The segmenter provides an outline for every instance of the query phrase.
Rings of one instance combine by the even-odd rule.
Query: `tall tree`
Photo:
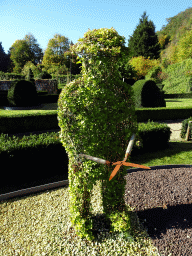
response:
[[[64,74],[65,73],[67,69],[69,72],[71,68],[71,74],[79,74],[80,72],[80,65],[76,64],[77,60],[77,55],[71,53],[70,46],[74,44],[72,42],[70,43],[69,39],[59,34],[55,34],[53,39],[49,40],[47,48],[44,53],[42,64],[44,65],[48,72],[58,72],[59,69],[63,69]]]
[[[53,38],[49,40],[47,48],[45,51],[43,58],[42,64],[46,66],[55,64],[58,65],[63,65],[65,61],[64,60],[64,54],[68,49],[69,51],[69,39],[59,34],[55,34]]]
[[[16,40],[13,45],[12,45],[10,49],[11,49],[11,54],[10,58],[14,65],[13,72],[17,73],[21,73],[22,69],[26,63],[32,59],[34,57],[27,42],[24,40]]]
[[[2,46],[2,42],[0,42],[0,71],[7,72],[8,67],[9,63],[9,58],[7,54],[5,52]]]
[[[160,46],[157,35],[155,33],[155,27],[152,21],[148,21],[148,16],[146,16],[146,12],[144,12],[144,13],[141,17],[140,22],[136,28],[132,36],[131,35],[128,41],[129,41],[129,45],[128,45],[131,52],[130,56],[135,57],[143,56],[147,59],[149,56],[151,59],[155,59],[159,58],[160,52],[161,47]]]
[[[24,39],[27,43],[28,44],[31,51],[34,56],[31,60],[31,62],[35,65],[37,65],[43,57],[43,52],[42,50],[39,46],[39,44],[37,44],[37,41],[32,34],[29,33],[29,34],[24,37]]]

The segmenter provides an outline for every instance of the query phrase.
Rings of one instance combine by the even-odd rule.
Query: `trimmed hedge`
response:
[[[146,107],[150,108],[161,107],[166,107],[166,103],[164,99],[163,92],[161,92],[159,88],[154,81],[150,80],[137,80],[132,87],[134,91],[135,101],[135,107],[138,108],[142,108]]]
[[[186,136],[188,125],[190,120],[191,121],[192,121],[192,117],[191,117],[187,119],[185,119],[182,123],[182,127],[180,135],[182,139],[183,137],[183,140]],[[192,124],[191,122],[189,126],[190,128],[189,137],[192,138]]]

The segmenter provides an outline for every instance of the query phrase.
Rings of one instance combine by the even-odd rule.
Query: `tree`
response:
[[[9,63],[9,58],[7,54],[5,52],[2,46],[2,42],[0,42],[0,71],[7,72],[8,67]]]
[[[77,65],[78,60],[77,59],[78,55],[74,53],[71,52],[71,49],[74,44],[72,42],[71,40],[70,49],[64,53],[64,57],[66,62],[65,61],[65,65],[72,75],[75,75],[80,74],[82,65],[80,64],[82,63],[78,63]]]
[[[189,31],[181,38],[176,47],[176,49],[175,53],[177,62],[183,62],[181,61],[185,60],[189,58],[192,58],[192,30]]]
[[[21,72],[21,74],[25,76],[26,78],[28,74],[30,69],[31,69],[33,73],[35,78],[41,73],[41,69],[40,71],[37,66],[36,66],[30,61],[28,61],[24,66]]]
[[[16,40],[12,46],[11,47],[11,55],[10,57],[14,65],[13,72],[17,73],[21,73],[22,69],[26,63],[32,59],[34,57],[27,42],[24,40]]]
[[[32,54],[33,54],[33,58],[31,60],[34,65],[37,65],[43,57],[43,53],[42,50],[36,42],[37,41],[32,34],[28,33],[30,34],[26,35],[24,39],[27,43],[28,44]]]
[[[50,39],[48,43],[47,49],[46,49],[44,54],[42,63],[47,69],[48,72],[54,66],[60,67],[64,65],[65,65],[66,61],[64,54],[68,49],[69,51],[69,39],[59,34],[55,34],[53,39]]]
[[[148,16],[146,16],[146,12],[145,11],[141,18],[139,24],[136,28],[132,36],[130,36],[129,42],[129,46],[131,53],[131,57],[135,57],[142,56],[146,58],[146,60],[149,56],[151,59],[155,59],[159,58],[160,50],[160,44],[159,44],[157,35],[155,33],[155,27],[152,21],[148,21]]]
[[[148,59],[150,58],[146,59],[142,56],[138,56],[140,57],[133,57],[129,62],[132,67],[133,65],[134,70],[138,73],[136,73],[136,77],[133,78],[137,79],[141,79],[141,77],[142,77],[148,74],[148,73],[153,67],[157,67],[160,63],[159,60],[155,60],[155,59],[152,60]]]

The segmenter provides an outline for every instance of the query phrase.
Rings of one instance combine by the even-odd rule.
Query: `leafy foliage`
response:
[[[160,83],[162,81],[160,77],[159,76],[160,73],[162,73],[162,68],[160,66],[156,66],[154,67],[149,71],[145,77],[146,80],[152,80],[156,83]]]
[[[52,79],[51,73],[50,75],[48,72],[44,71],[38,75],[37,79]]]
[[[91,210],[90,198],[92,188],[98,179],[102,180],[102,187],[103,207],[108,219],[112,219],[112,229],[122,231],[130,229],[130,224],[128,220],[125,224],[122,217],[121,212],[125,211],[126,218],[129,219],[129,213],[127,212],[124,200],[124,191],[126,182],[124,178],[126,170],[122,170],[118,172],[115,178],[109,181],[109,176],[113,168],[96,164],[95,162],[85,159],[80,159],[78,154],[83,153],[112,161],[123,160],[127,143],[133,133],[137,133],[137,119],[135,112],[132,88],[122,81],[119,69],[119,61],[124,53],[120,51],[124,46],[124,38],[120,36],[113,28],[110,29],[101,29],[89,31],[85,33],[84,38],[79,39],[77,44],[73,46],[72,52],[78,53],[83,57],[78,57],[82,63],[82,76],[66,85],[59,96],[58,105],[58,122],[61,129],[60,136],[61,141],[68,154],[69,160],[69,192],[71,200],[70,210],[72,223],[75,227],[77,234],[90,240],[94,239],[92,234]]]
[[[19,73],[23,70],[22,69],[27,62],[28,61],[30,61],[32,57],[33,57],[29,47],[26,41],[24,40],[16,40],[14,44],[11,47],[11,55],[10,57],[14,64],[13,72],[18,73]]]
[[[129,43],[129,48],[131,52],[131,56],[134,57],[142,56],[146,58],[150,57],[151,59],[155,59],[159,58],[160,50],[160,46],[157,35],[155,33],[155,27],[152,21],[148,21],[148,16],[146,16],[146,12],[145,11],[141,18],[139,24],[136,28],[132,36],[130,36]]]
[[[176,55],[175,58],[175,62],[182,62],[182,61],[187,59],[192,58],[192,30],[190,31],[189,31],[181,38],[176,47],[175,54]]]
[[[191,59],[187,59],[179,63],[177,63],[170,65],[165,69],[163,69],[164,78],[165,78],[162,82],[162,84],[164,84],[163,90],[164,90],[166,94],[174,94],[178,93],[179,94],[189,92],[189,82],[191,77],[191,73],[190,72],[192,69],[192,61]]]
[[[53,38],[49,40],[47,48],[45,51],[43,58],[42,64],[44,65],[47,71],[47,72],[51,73],[56,74],[58,70],[58,68],[65,67],[63,70],[65,72],[62,74],[66,74],[67,70],[66,65],[66,59],[64,53],[69,50],[69,39],[59,34],[55,34]],[[57,67],[57,69],[54,68]]]
[[[163,27],[160,31],[157,31],[157,33],[158,39],[162,49],[164,49],[161,53],[161,62],[163,62],[165,58],[169,65],[172,64],[178,63],[178,62],[188,58],[189,57],[188,53],[184,52],[185,47],[183,46],[185,45],[184,41],[190,40],[190,36],[191,32],[192,20],[192,8],[188,8],[183,12],[181,12],[175,16],[167,19],[168,23],[167,25]],[[182,58],[180,60],[178,57],[178,52],[182,53],[182,51],[184,53]],[[190,52],[190,47],[188,49]],[[166,66],[163,67],[167,67],[167,64]],[[181,41],[182,43],[179,42]]]
[[[42,50],[39,46],[39,44],[37,44],[37,41],[32,34],[29,33],[29,34],[25,36],[24,40],[26,41],[29,46],[29,48],[33,56],[31,60],[31,62],[36,66],[39,62],[40,64],[41,59],[43,58],[43,54]]]
[[[21,74],[25,76],[26,77],[27,77],[29,70],[30,69],[31,69],[33,73],[35,78],[41,73],[39,69],[30,61],[28,61],[24,66],[21,72]]]
[[[138,56],[140,57],[134,57],[128,62],[133,66],[134,70],[138,73],[136,73],[136,77],[133,78],[136,79],[141,79],[141,77],[147,75],[150,70],[154,67],[158,66],[159,65],[159,61],[158,60],[154,60],[146,59],[142,56]]]

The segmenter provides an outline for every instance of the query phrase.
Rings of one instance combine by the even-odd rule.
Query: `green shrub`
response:
[[[187,119],[185,119],[182,123],[182,127],[180,135],[180,137],[184,139],[186,135],[189,121],[192,121],[192,117],[191,117]],[[190,123],[190,134],[189,134],[192,139],[192,123]]]
[[[140,140],[142,146],[139,148],[134,145],[132,155],[138,155],[143,152],[153,152],[157,150],[164,149],[166,148],[170,139],[171,132],[170,127],[167,126],[167,124],[155,122],[148,120],[148,123],[138,123],[139,138],[139,142]]]
[[[48,73],[45,71],[43,71],[43,72],[39,74],[36,78],[37,79],[52,79],[52,76]]]
[[[183,61],[182,62],[173,64],[168,66],[167,68],[163,70],[166,76],[162,83],[165,85],[163,89],[164,90],[166,94],[182,94],[188,92],[189,92],[189,84],[190,76],[188,76],[188,71],[192,70],[192,59],[187,59]]]
[[[11,85],[10,89],[8,91],[7,97],[8,101],[11,106],[22,107],[34,106],[38,104],[38,98],[37,91],[35,86],[32,82],[24,80],[15,80]]]
[[[28,73],[26,77],[26,81],[27,80],[31,82],[35,85],[35,81],[33,72],[31,68],[29,68]]]
[[[160,83],[161,82],[157,75],[158,75],[159,72],[162,72],[162,68],[159,66],[152,68],[145,77],[146,80],[152,80],[156,83]]]
[[[163,94],[158,87],[154,81],[150,80],[139,80],[131,87],[133,87],[135,100],[135,107],[138,108],[149,107],[147,108],[154,107],[166,107],[166,103],[164,99]]]
[[[187,93],[191,93],[192,91],[192,76],[191,78],[189,78],[188,86],[187,87],[187,91],[186,89]]]

